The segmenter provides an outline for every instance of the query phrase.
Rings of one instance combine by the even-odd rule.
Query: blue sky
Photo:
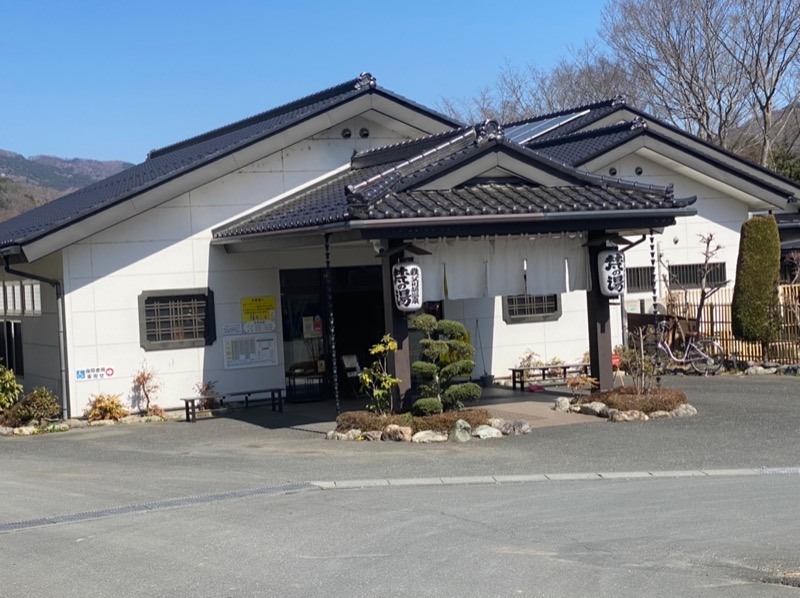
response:
[[[3,23],[0,50],[0,148],[30,156],[35,154],[142,162],[148,151],[240,119],[357,76],[361,71],[371,71],[381,86],[434,108],[442,97],[467,97],[493,81],[505,62],[548,66],[594,35],[600,20],[602,0],[510,0],[494,3],[407,0],[393,3],[342,0],[338,2],[294,1],[157,1],[5,0],[0,11]]]

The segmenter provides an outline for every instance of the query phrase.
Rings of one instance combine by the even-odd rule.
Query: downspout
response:
[[[45,277],[31,273],[13,269],[10,265],[8,255],[3,254],[4,265],[4,269],[6,273],[39,281],[51,285],[55,290],[57,303],[58,321],[59,352],[60,362],[60,373],[62,388],[62,415],[63,419],[69,419],[71,415],[70,411],[69,390],[67,376],[67,368],[66,357],[67,357],[64,325],[65,317],[65,306],[64,306],[62,285],[59,280]]]

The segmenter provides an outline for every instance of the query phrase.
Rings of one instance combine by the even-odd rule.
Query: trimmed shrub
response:
[[[465,404],[477,402],[481,398],[482,389],[478,384],[471,382],[467,382],[448,387],[443,394],[443,403],[457,409],[463,408]]]
[[[49,389],[38,387],[22,398],[2,415],[2,424],[11,427],[18,427],[30,422],[34,422],[38,425],[43,420],[56,417],[61,414],[61,407],[56,396]]]
[[[367,411],[361,411],[345,412],[339,415],[336,420],[338,432],[346,432],[353,429],[358,429],[363,431],[376,430],[383,430],[387,425],[392,424],[411,427],[413,433],[425,430],[430,430],[447,433],[451,430],[458,419],[466,420],[473,428],[483,424],[488,424],[491,415],[486,409],[467,409],[459,411],[453,411],[426,416],[414,416],[410,413],[395,415],[380,415]]]
[[[426,416],[444,412],[443,411],[443,406],[441,402],[438,398],[423,398],[418,400],[412,405],[412,409],[411,411],[414,416]]]
[[[676,389],[664,388],[651,388],[648,394],[639,394],[636,388],[631,386],[625,386],[613,390],[596,392],[581,399],[581,402],[599,401],[605,404],[610,408],[617,409],[621,411],[637,410],[646,413],[651,413],[655,411],[670,411],[688,402],[684,392]]]
[[[99,395],[93,395],[88,407],[84,410],[84,414],[90,422],[102,420],[109,420],[118,421],[130,414],[120,401],[120,395],[101,394]]]
[[[736,272],[736,280],[731,304],[732,324],[732,332],[737,339],[760,343],[762,347],[762,359],[768,359],[768,344],[777,338],[781,323],[779,296],[780,266],[780,242],[776,220],[772,215],[755,217],[743,223],[741,229],[741,237]]]
[[[0,409],[4,410],[10,408],[17,400],[20,395],[23,391],[23,387],[16,380],[16,376],[13,370],[8,369],[0,364]]]
[[[421,351],[421,360],[411,364],[412,373],[419,379],[419,391],[422,397],[438,399],[445,410],[461,409],[466,402],[474,402],[480,398],[481,390],[478,385],[470,382],[460,382],[464,378],[469,379],[476,365],[472,358],[475,350],[469,341],[467,330],[462,323],[451,320],[437,320],[429,314],[423,314],[411,319],[410,327],[424,333],[426,337],[420,341]]]

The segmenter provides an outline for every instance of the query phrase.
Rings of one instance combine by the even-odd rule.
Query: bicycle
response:
[[[669,326],[667,322],[660,322],[659,326],[661,333],[653,351],[657,363],[664,363],[659,358],[662,354],[673,363],[684,365],[688,364],[697,372],[704,375],[717,372],[723,365],[725,358],[725,351],[719,343],[712,339],[696,339],[696,333],[690,333],[687,338],[686,347],[682,357],[674,354],[666,340],[666,332]]]

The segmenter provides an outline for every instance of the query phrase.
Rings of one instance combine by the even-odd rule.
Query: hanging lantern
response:
[[[621,251],[615,250],[608,250],[599,252],[598,257],[598,267],[600,287],[602,295],[609,297],[616,297],[624,293],[625,289],[626,272],[625,267],[625,256]]]
[[[420,266],[412,262],[402,262],[392,266],[392,273],[393,289],[395,304],[400,311],[416,311],[422,307],[422,272]]]

